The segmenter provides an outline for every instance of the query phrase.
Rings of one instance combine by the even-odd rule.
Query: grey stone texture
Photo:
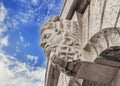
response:
[[[65,3],[62,11],[60,17],[54,17],[49,20],[41,29],[41,45],[44,49],[46,55],[47,55],[48,59],[47,70],[46,75],[45,86],[120,86],[120,0],[65,0]]]

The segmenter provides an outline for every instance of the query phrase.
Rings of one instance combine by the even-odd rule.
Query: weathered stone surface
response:
[[[74,1],[75,0],[69,0],[71,1],[66,0],[64,7],[63,11],[62,9],[61,18],[62,18],[66,19],[68,15],[70,8],[71,8]]]
[[[68,86],[82,86],[82,83],[81,85],[82,81],[82,80],[74,78],[71,78],[70,82]]]
[[[82,43],[82,47],[84,47],[87,43],[89,39],[89,22],[90,24],[89,19],[89,5],[88,5],[82,17],[82,34],[81,32],[82,36],[82,40],[81,38]]]
[[[120,86],[120,69],[117,74],[113,80],[111,86]]]
[[[69,85],[70,77],[65,74],[61,72],[60,75],[58,83],[59,84],[55,86],[68,86]]]
[[[80,59],[80,56],[81,54],[79,50],[80,49],[79,36],[78,24],[74,21],[67,20],[63,20],[57,17],[53,18],[55,19],[52,19],[46,24],[42,27],[41,32],[42,36],[41,45],[43,47],[48,58],[51,58],[52,64],[56,67],[57,67],[61,70],[64,65],[62,67],[61,61],[69,62]],[[56,58],[60,58],[61,59],[56,59]],[[60,61],[57,61],[58,60]]]
[[[82,14],[76,11],[75,12],[71,20],[74,21],[76,21],[78,24],[78,30],[79,40],[80,46],[82,43],[82,32],[83,34],[82,29]]]
[[[102,28],[114,27],[117,19],[118,13],[120,9],[120,0],[107,0],[106,5],[105,9],[104,7],[105,10],[103,20],[103,24]]]
[[[90,41],[92,43],[96,50],[98,55],[103,51],[108,48],[107,40],[106,39],[103,32],[102,31],[98,33],[91,38]]]
[[[109,47],[116,46],[120,46],[120,35],[118,31],[114,28],[109,28],[104,31],[104,32],[107,38],[109,45]]]
[[[120,62],[120,46],[114,46],[114,47],[110,47],[110,48],[108,48],[105,50],[100,54],[100,58],[99,59],[101,58],[101,59],[107,60],[108,62],[110,61],[110,62],[113,62],[114,60],[115,64],[114,63],[111,63],[111,65],[114,65],[114,66],[119,67],[120,63],[119,63]],[[103,63],[104,61],[101,61]],[[116,64],[116,65],[115,65]]]
[[[88,80],[97,82],[102,83],[111,83],[112,80],[118,71],[118,69],[116,68],[103,65],[95,64],[86,62],[82,62],[77,74],[76,75],[77,78],[80,78]]]
[[[61,14],[61,18],[67,19],[71,19],[73,14],[74,14],[75,11],[77,6],[79,5],[81,0],[65,0],[65,2],[64,9],[63,9]]]
[[[120,7],[120,0],[66,0],[66,4],[65,4],[61,15],[62,19],[59,17],[55,17],[50,20],[45,24],[41,30],[41,35],[42,39],[41,46],[43,47],[46,54],[49,59],[48,66],[46,74],[46,86],[111,86],[111,82],[113,86],[119,86],[120,78],[120,73],[118,72],[120,65],[119,63],[120,59],[119,50],[115,49],[109,51],[108,48],[120,46],[120,19],[119,15]],[[83,84],[79,84],[77,80],[81,78],[84,79]],[[107,49],[109,53],[110,54],[102,53]],[[104,57],[104,59],[100,57],[99,56],[99,55]],[[95,59],[95,63],[88,63],[90,62],[94,62]],[[72,19],[70,20],[63,20],[65,19]],[[83,61],[89,61],[87,62],[81,62]],[[87,2],[91,1],[90,4]]]
[[[119,13],[118,23],[117,21],[117,26],[115,26],[120,28],[120,15]]]
[[[113,61],[109,60],[107,60],[103,57],[99,57],[101,58],[97,58],[94,62],[98,64],[109,66],[113,67],[120,68],[120,62]],[[114,57],[113,56],[113,58],[114,58]]]
[[[50,82],[50,86],[56,86],[58,82],[59,78],[60,72],[58,69],[54,68],[52,74],[51,81]]]
[[[77,62],[74,66],[71,72],[73,76],[77,73],[80,67],[81,63],[82,62]]]
[[[81,50],[82,54],[81,56],[81,60],[84,61],[93,62],[97,57],[97,53],[95,49],[91,43],[89,41],[84,48],[85,49]]]
[[[105,0],[91,0],[90,5],[90,22],[89,20],[90,24],[89,35],[89,39],[95,34],[100,31],[101,23],[102,15],[104,3]]]
[[[102,83],[92,81],[86,80],[84,80],[82,86],[110,86],[110,84]]]
[[[51,72],[53,68],[54,67],[50,64],[52,64],[50,59],[49,57],[47,64],[47,66],[45,78],[45,86],[48,86],[46,85],[50,83],[48,83],[49,81],[50,77],[51,78],[50,74],[51,76]]]
[[[78,22],[79,17],[78,19],[78,13],[79,12],[75,11],[71,20]]]
[[[91,0],[81,0],[80,6],[78,7],[77,11],[78,11],[83,14],[85,11],[87,7],[90,3]]]
[[[50,67],[50,69],[48,75],[49,76],[45,78],[47,78],[46,86],[56,86],[58,82],[58,78],[60,73],[61,72],[57,70],[59,69],[54,68],[52,64]]]

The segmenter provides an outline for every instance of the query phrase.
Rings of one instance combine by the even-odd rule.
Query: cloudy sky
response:
[[[40,27],[50,18],[55,15],[59,15],[61,11],[64,1],[65,0],[0,0],[0,86],[43,86],[44,80],[45,71],[46,63],[46,56],[45,56],[42,48],[41,48],[39,43],[40,39]]]

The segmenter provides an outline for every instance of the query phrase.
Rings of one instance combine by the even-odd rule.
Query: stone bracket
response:
[[[111,66],[102,65],[94,63],[86,62],[81,62],[81,65],[75,76],[77,78],[85,79],[88,80],[101,83],[111,83],[114,77],[115,77],[119,70],[119,68],[109,67]]]

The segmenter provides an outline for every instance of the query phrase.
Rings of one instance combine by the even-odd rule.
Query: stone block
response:
[[[70,82],[70,77],[65,74],[61,72],[59,77],[58,84],[54,86],[68,86]],[[52,86],[52,85],[51,84],[51,86]]]
[[[120,16],[119,16],[119,19],[118,19],[117,26],[115,26],[120,28]],[[119,14],[120,15],[120,14]]]
[[[79,62],[75,64],[72,70],[73,71],[71,71],[73,76],[77,73],[80,67],[81,63]]]
[[[103,51],[107,49],[108,47],[107,41],[105,37],[103,32],[99,32],[99,33],[93,36],[90,40],[91,44],[92,43],[96,50],[98,55]]]
[[[73,17],[72,16],[72,21],[76,21],[78,24],[78,31],[79,39],[80,45],[82,42],[82,14],[79,12],[75,11]]]
[[[101,25],[102,11],[103,13],[104,1],[106,0],[91,0],[90,5],[90,15],[89,13],[90,17],[90,22],[89,20],[90,24],[89,35],[89,39],[95,34],[100,31]]]
[[[105,9],[103,20],[103,23],[102,28],[114,27],[117,19],[118,13],[120,9],[120,0],[107,0],[106,4]]]
[[[49,72],[48,77],[45,78],[47,78],[47,82],[46,86],[56,86],[58,82],[58,78],[60,74],[60,71],[51,65],[50,68]]]
[[[89,37],[89,17],[88,19],[89,11],[89,7],[88,5],[82,17],[82,28],[81,33],[82,31],[81,35],[82,33],[82,40],[81,38],[82,43],[82,47],[83,47],[87,44]]]
[[[81,1],[82,0],[66,0],[65,3],[64,7],[61,13],[61,18],[67,19],[71,19],[73,14],[74,14],[74,13],[76,9],[78,5],[79,7],[79,5]]]
[[[93,81],[85,80],[84,80],[82,84],[82,86],[112,86],[108,83],[101,83]]]
[[[85,11],[87,7],[90,3],[91,0],[81,0],[81,2],[79,8],[76,10],[82,13],[82,15]]]
[[[120,46],[120,35],[118,31],[114,28],[109,28],[104,31],[108,41],[109,45],[109,47],[118,46]]]
[[[119,70],[112,82],[111,86],[120,86],[120,70]]]
[[[96,64],[87,62],[82,62],[77,74],[76,73],[76,78],[79,78],[88,80],[97,82],[102,83],[111,83],[112,80],[117,73],[118,71],[118,69],[116,68],[103,65]]]
[[[92,42],[88,42],[84,48],[83,47],[81,59],[83,61],[93,62],[97,57],[97,53],[96,50],[91,43]]]
[[[113,67],[120,68],[120,62],[113,61],[104,59],[105,58],[97,58],[97,60],[96,58],[94,62],[98,64],[109,66]]]

